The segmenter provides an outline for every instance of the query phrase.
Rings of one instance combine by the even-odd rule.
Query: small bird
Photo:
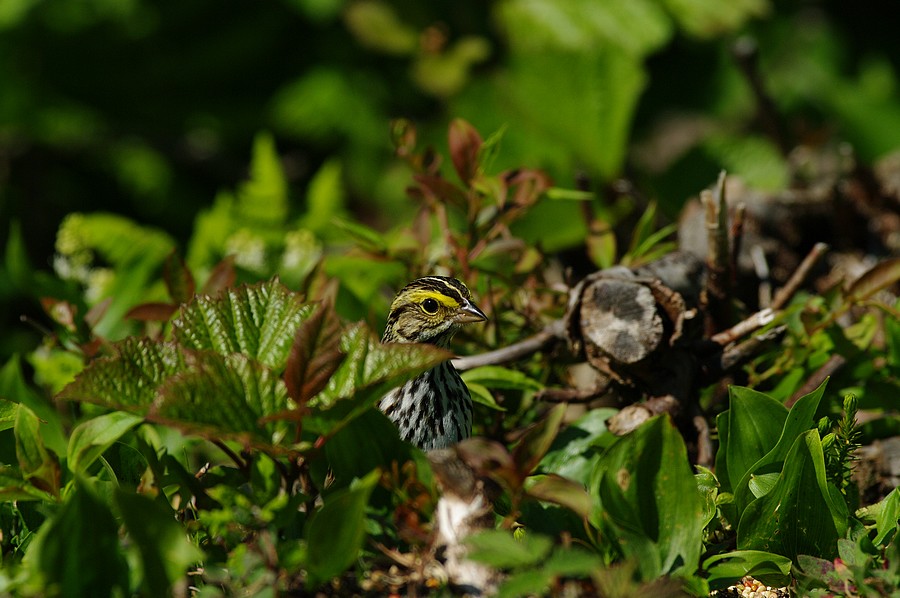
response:
[[[471,435],[473,407],[470,392],[457,371],[447,360],[387,394],[379,402],[379,407],[399,429],[401,438],[424,450],[449,447]],[[440,276],[429,276],[412,281],[401,290],[392,302],[382,343],[428,343],[446,349],[452,337],[462,324],[487,320],[486,315],[472,302],[470,290],[457,279]]]

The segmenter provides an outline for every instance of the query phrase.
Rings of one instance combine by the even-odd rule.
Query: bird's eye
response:
[[[422,309],[428,314],[433,315],[437,313],[439,306],[438,302],[434,299],[430,298],[426,298],[422,303]]]

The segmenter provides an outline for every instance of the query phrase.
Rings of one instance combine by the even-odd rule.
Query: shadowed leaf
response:
[[[313,306],[304,303],[300,295],[290,291],[276,280],[250,286],[246,285],[233,289],[229,289],[215,297],[199,296],[183,307],[180,314],[173,322],[175,338],[187,348],[197,350],[210,350],[221,354],[242,353],[278,371],[283,369],[294,338],[294,334],[299,324],[309,316]]]
[[[157,389],[167,378],[186,368],[183,354],[174,343],[152,341],[145,338],[130,337],[115,345],[116,356],[96,359],[56,396],[60,399],[91,402],[144,415],[155,398]]]
[[[166,259],[163,265],[163,278],[170,296],[175,304],[180,304],[185,303],[191,299],[195,292],[195,282],[191,273],[183,259],[174,250]]]
[[[45,447],[40,431],[41,422],[35,413],[23,405],[19,405],[14,428],[16,457],[23,476],[33,485],[54,495],[58,495],[60,479],[60,469],[59,464],[53,455]]]
[[[125,315],[126,318],[142,321],[150,321],[167,322],[177,310],[178,306],[174,304],[155,302],[138,305],[130,309]]]
[[[68,469],[73,472],[82,472],[86,469],[125,433],[143,421],[142,418],[125,412],[117,411],[94,418],[80,424],[73,430],[68,447],[67,460]]]
[[[551,409],[543,419],[525,433],[513,451],[513,458],[519,469],[524,474],[531,473],[549,450],[559,430],[566,408],[566,404],[558,404]]]
[[[324,388],[329,379],[341,364],[344,356],[340,349],[341,339],[341,326],[338,316],[329,306],[320,305],[309,318],[302,322],[297,330],[287,362],[284,378],[289,396],[301,407]]]
[[[221,260],[212,270],[202,290],[203,294],[213,295],[223,291],[234,286],[237,278],[237,274],[234,266],[235,262],[234,256],[230,255]]]
[[[591,498],[582,485],[557,475],[551,474],[544,476],[537,476],[533,484],[527,488],[528,494],[536,499],[561,505],[572,510],[581,517],[586,519],[590,516],[592,505]]]

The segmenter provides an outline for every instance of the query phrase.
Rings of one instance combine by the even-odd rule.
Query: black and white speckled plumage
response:
[[[447,447],[471,435],[473,406],[469,391],[459,374],[450,362],[444,362],[385,395],[378,406],[398,427],[402,438],[424,450]],[[401,290],[393,301],[382,342],[423,342],[447,348],[452,337],[463,323],[482,321],[487,318],[472,301],[468,288],[458,280],[446,277],[431,276],[414,280]]]

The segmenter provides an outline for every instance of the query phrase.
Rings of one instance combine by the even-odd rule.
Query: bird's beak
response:
[[[456,320],[459,323],[471,323],[485,321],[489,318],[473,303],[468,301],[464,305],[460,307],[457,313]]]

